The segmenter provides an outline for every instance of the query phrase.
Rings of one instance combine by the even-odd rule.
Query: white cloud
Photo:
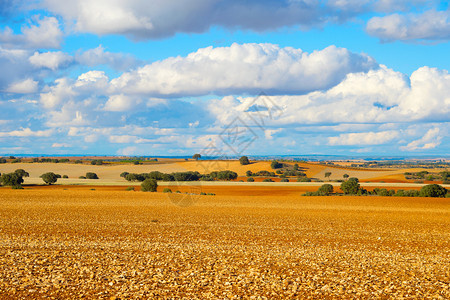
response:
[[[395,131],[383,131],[381,132],[371,132],[353,133],[349,133],[341,134],[336,137],[329,137],[328,141],[330,145],[379,145],[387,143],[392,141],[400,136],[399,132]]]
[[[44,91],[40,96],[40,101],[43,106],[48,109],[52,109],[65,102],[72,99],[72,97],[77,94],[73,91],[71,82],[66,78],[61,78],[56,80],[55,81],[56,85],[51,87],[47,87]]]
[[[428,130],[425,135],[421,138],[412,142],[405,146],[400,148],[402,150],[410,151],[423,150],[431,149],[435,148],[441,144],[442,136],[441,137],[442,134],[439,128],[434,128],[429,130]]]
[[[111,96],[105,104],[104,109],[106,111],[127,111],[137,107],[135,106],[140,103],[140,100],[138,99],[120,94],[122,95],[115,95]]]
[[[298,27],[304,29],[315,27],[321,27],[330,22],[344,22],[373,11],[389,12],[410,10],[429,6],[430,1],[424,0],[381,0],[377,1],[365,0],[329,0],[325,1],[313,0],[284,0],[272,1],[250,0],[246,1],[234,0],[161,0],[148,1],[144,0],[120,1],[98,0],[94,1],[86,0],[63,2],[59,0],[43,0],[44,7],[57,14],[62,15],[67,24],[74,24],[75,30],[99,35],[118,34],[125,35],[134,39],[152,39],[168,37],[180,33],[199,33],[207,31],[212,27],[219,26],[231,29],[241,29],[259,31],[274,30],[285,27]]]
[[[54,148],[71,148],[72,146],[71,144],[65,143],[53,143],[51,147]]]
[[[44,67],[53,70],[55,70],[71,62],[73,58],[69,55],[60,51],[56,51],[58,52],[47,52],[43,53],[35,52],[29,59],[30,63],[35,66],[38,67]]]
[[[424,67],[417,70],[408,78],[402,74],[382,66],[379,70],[372,70],[366,73],[356,73],[350,74],[340,83],[334,87],[324,92],[312,92],[306,95],[292,96],[273,96],[267,97],[270,101],[283,109],[278,118],[265,118],[268,124],[278,127],[290,124],[309,124],[374,123],[411,122],[420,121],[424,122],[449,121],[450,115],[450,76],[446,70]],[[209,110],[216,118],[218,124],[228,124],[235,118],[239,116],[252,123],[250,116],[258,117],[260,113],[248,111],[244,113],[247,103],[251,103],[254,98],[244,98],[224,97],[223,99],[210,101]]]
[[[113,135],[109,137],[109,141],[112,143],[135,143],[139,138],[135,136],[127,135]]]
[[[391,41],[400,40],[404,41],[413,40],[443,40],[445,41],[450,39],[450,10],[442,11],[429,10],[421,14],[408,14],[406,15],[396,14],[380,17],[374,17],[367,22],[366,30],[369,34],[377,37],[384,41]]]
[[[112,90],[118,93],[140,94],[173,96],[180,95],[202,95],[212,93],[219,93],[230,94],[242,92],[259,92],[263,90],[275,93],[303,93],[328,88],[340,82],[348,73],[366,71],[378,66],[373,59],[367,56],[352,53],[346,49],[331,46],[322,50],[306,53],[299,49],[289,48],[284,48],[271,44],[233,44],[232,46],[216,48],[210,47],[204,48],[190,54],[186,57],[173,57],[147,65],[134,71],[125,73],[111,81]]]
[[[15,82],[10,85],[6,90],[6,92],[12,93],[23,94],[29,94],[37,92],[38,88],[38,82],[30,78],[19,82]]]
[[[30,26],[22,26],[22,34],[14,34],[12,30],[8,27],[2,32],[0,32],[0,41],[3,45],[3,47],[14,48],[29,48],[36,49],[59,48],[63,38],[63,34],[59,26],[58,20],[54,17],[45,17],[41,18],[35,15]]]
[[[75,55],[75,60],[80,64],[88,66],[108,65],[115,69],[124,71],[136,66],[138,65],[138,60],[132,56],[119,53],[113,53],[106,51],[101,45],[96,48],[85,51],[84,52],[80,52]]]
[[[53,129],[46,130],[42,130],[34,131],[29,128],[23,128],[25,129],[11,131],[9,132],[0,132],[0,137],[48,137],[52,135],[54,131],[53,130]]]

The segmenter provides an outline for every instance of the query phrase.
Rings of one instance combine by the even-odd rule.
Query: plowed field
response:
[[[57,189],[12,190],[0,187],[0,299],[69,298],[121,299],[164,298],[206,299],[291,298],[391,298],[450,299],[450,204],[449,199],[376,197],[302,197],[297,194],[283,195],[243,195],[193,196],[191,206],[180,207],[166,194],[115,190]]]

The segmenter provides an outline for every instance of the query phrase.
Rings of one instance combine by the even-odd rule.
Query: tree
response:
[[[247,177],[247,182],[254,182],[255,181],[253,177],[249,177],[248,179]]]
[[[241,165],[246,165],[250,164],[250,162],[247,156],[242,156],[239,160]]]
[[[142,182],[141,187],[141,191],[146,192],[156,192],[157,190],[157,181],[153,179],[146,179]]]
[[[318,190],[318,194],[320,195],[324,195],[326,196],[332,193],[333,193],[333,186],[330,184],[323,184]]]
[[[296,162],[293,167],[294,170],[297,171],[299,170],[299,166]]]
[[[58,179],[55,173],[51,172],[47,172],[49,173],[45,173],[40,176],[46,184],[50,185],[57,182],[57,178]]]
[[[120,174],[120,178],[121,177],[125,178],[129,173],[130,172],[125,172],[127,171],[123,172]]]
[[[445,188],[437,184],[430,184],[425,186],[420,190],[420,191],[419,195],[422,197],[446,197],[447,191]]]
[[[252,171],[248,170],[247,172],[246,170],[246,176],[249,177],[253,175]]]
[[[99,179],[99,178],[96,173],[91,172],[87,172],[85,177],[88,179]]]
[[[192,158],[196,160],[200,159],[201,157],[201,155],[197,153],[198,154],[194,154]]]
[[[358,178],[351,177],[353,178],[350,178],[346,181],[342,183],[340,187],[345,194],[357,194],[360,188],[360,186]]]
[[[329,179],[329,177],[330,177],[332,173],[330,172],[326,172],[325,175],[325,177]]]
[[[348,179],[349,177],[349,175],[347,174],[343,174],[343,178],[345,179]]]
[[[21,177],[29,177],[29,173],[22,169],[18,169],[13,173],[15,173]]]
[[[278,162],[279,161],[274,160],[273,162],[272,160],[271,167],[272,169],[276,169],[284,167],[283,166],[283,164]]]
[[[5,173],[7,174],[3,174],[0,178],[0,182],[4,185],[6,186],[19,187],[24,181],[23,179],[19,174],[15,173]]]

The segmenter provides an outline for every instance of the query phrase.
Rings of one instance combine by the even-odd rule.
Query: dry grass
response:
[[[361,197],[302,197],[297,195],[261,196],[197,196],[195,206],[183,208],[174,206],[166,194],[118,191],[47,188],[38,190],[20,190],[0,189],[0,298],[43,298],[47,296],[61,298],[173,298],[198,299],[248,298],[252,296],[270,298],[450,298],[450,216],[448,199]]]

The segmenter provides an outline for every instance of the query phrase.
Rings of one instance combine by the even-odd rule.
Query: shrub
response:
[[[296,162],[293,167],[293,168],[296,172],[299,168],[299,166]]]
[[[281,182],[289,182],[289,179],[285,178],[281,179]]]
[[[333,186],[330,184],[324,184],[318,189],[318,193],[321,195],[328,195],[332,193],[333,193]]]
[[[253,175],[252,171],[248,170],[247,172],[246,170],[246,176],[249,177]]]
[[[254,182],[255,181],[253,177],[249,177],[248,179],[247,177],[247,182]]]
[[[103,161],[101,160],[92,160],[91,163],[91,165],[103,165]]]
[[[46,172],[48,173],[45,173],[40,176],[46,184],[50,185],[57,182],[58,177],[57,177],[55,173],[51,172]]]
[[[3,174],[0,178],[0,183],[1,183],[6,186],[13,186],[11,187],[20,186],[24,181],[23,179],[19,174],[15,173],[5,173],[7,174]]]
[[[274,182],[272,179],[268,178],[267,178],[262,181],[264,182]]]
[[[120,178],[121,177],[125,178],[129,173],[130,172],[123,172],[120,174]]]
[[[246,165],[250,164],[250,162],[247,156],[242,156],[239,160],[241,165]]]
[[[172,193],[172,190],[169,188],[164,188],[163,193]]]
[[[128,187],[127,186],[126,191],[133,191],[136,189],[133,187]]]
[[[29,173],[22,169],[18,169],[13,173],[15,173],[21,177],[29,177]]]
[[[64,175],[61,177],[65,179],[69,178],[68,175]]]
[[[423,197],[445,197],[447,193],[447,190],[443,187],[437,184],[432,184],[422,187],[422,188],[419,193],[420,196]]]
[[[272,160],[271,167],[272,169],[276,169],[284,167],[283,166],[283,164],[278,162],[279,161],[274,160],[273,162]]]
[[[0,163],[2,164],[7,162],[8,161],[4,158],[0,158]]]
[[[303,178],[297,178],[297,182],[311,182],[311,179],[306,177],[301,177]]]
[[[79,176],[79,179],[86,179],[86,177],[84,176]]]
[[[73,163],[78,164],[82,164],[82,161],[80,160],[75,160],[75,162]]]
[[[153,179],[146,179],[142,182],[141,187],[141,191],[146,192],[156,192],[157,188],[157,181]]]
[[[357,194],[360,189],[360,186],[359,181],[357,178],[353,177],[351,178],[350,178],[346,181],[342,183],[340,187],[344,193],[345,194]]]
[[[99,179],[99,178],[96,173],[91,172],[87,172],[85,177],[88,179]]]
[[[12,189],[24,189],[22,185],[14,185],[13,184]]]

